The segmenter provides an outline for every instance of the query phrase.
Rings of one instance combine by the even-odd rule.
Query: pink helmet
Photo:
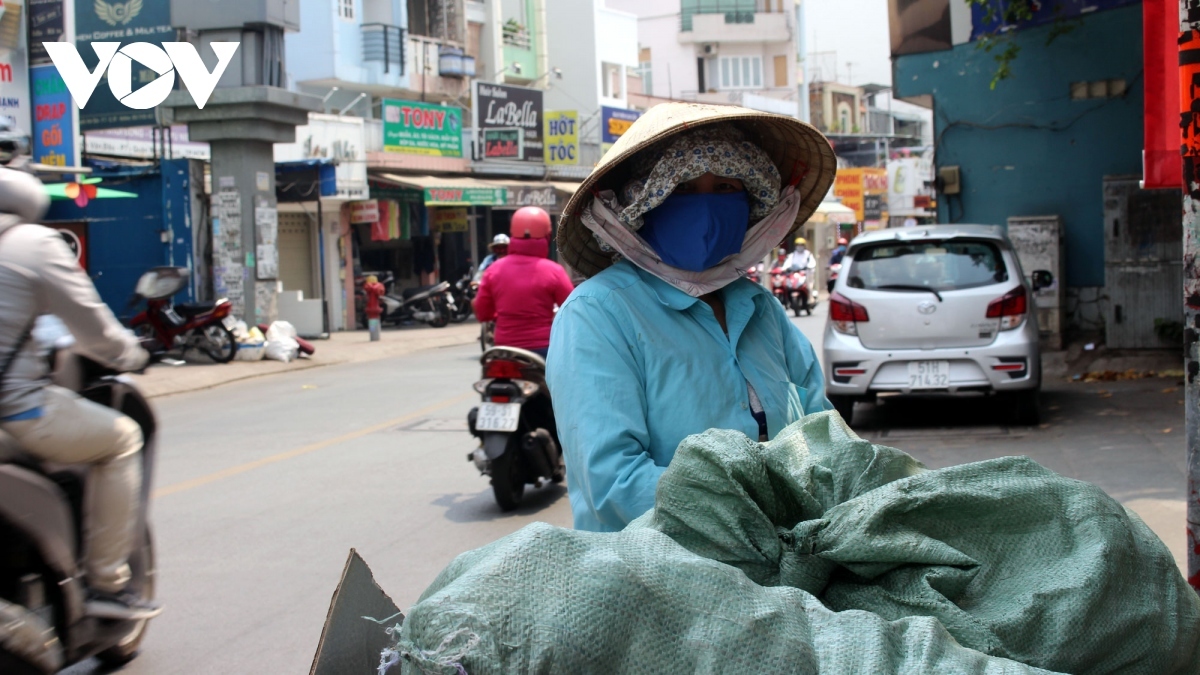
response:
[[[527,206],[517,210],[511,219],[510,234],[513,239],[534,239],[549,238],[552,228],[549,214],[541,208],[533,206]]]

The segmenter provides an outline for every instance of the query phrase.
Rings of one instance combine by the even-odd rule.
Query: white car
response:
[[[1008,420],[1026,426],[1039,422],[1038,395],[1041,383],[1039,337],[1033,293],[1054,283],[1049,271],[1034,271],[1031,282],[1026,280],[1010,241],[1000,226],[940,225],[875,231],[858,237],[851,243],[831,297],[823,349],[827,396],[848,424],[852,421],[855,402],[873,400],[879,394],[979,394],[984,405],[1001,404]]]

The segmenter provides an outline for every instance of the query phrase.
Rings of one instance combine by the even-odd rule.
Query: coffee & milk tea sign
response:
[[[476,82],[474,102],[475,125],[479,135],[480,150],[479,155],[484,159],[506,159],[540,163],[544,161],[543,111],[543,92],[536,89]]]

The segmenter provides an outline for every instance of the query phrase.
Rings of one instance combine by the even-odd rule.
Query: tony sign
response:
[[[174,89],[176,72],[191,95],[198,108],[203,109],[217,83],[229,64],[240,43],[232,42],[211,42],[218,60],[216,67],[210,72],[202,61],[194,45],[186,42],[165,42],[160,46],[145,42],[130,43],[122,47],[119,42],[90,42],[99,62],[94,71],[89,71],[74,44],[63,42],[44,42],[43,45],[79,108],[84,109],[107,69],[109,87],[114,97],[128,108],[144,110],[159,106]],[[135,60],[157,73],[158,77],[133,92],[132,71]]]

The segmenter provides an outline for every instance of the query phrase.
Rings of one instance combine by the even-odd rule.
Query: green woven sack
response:
[[[931,471],[898,450],[870,444],[854,435],[835,413],[820,413],[792,425],[769,444],[757,444],[738,432],[714,430],[685,439],[659,484],[655,509],[618,533],[586,533],[537,524],[454,560],[410,610],[394,649],[384,652],[382,674],[395,662],[403,673],[891,673],[1200,673],[1200,600],[1180,575],[1166,547],[1137,517],[1090,484],[1063,478],[1024,458],[1007,458]]]

